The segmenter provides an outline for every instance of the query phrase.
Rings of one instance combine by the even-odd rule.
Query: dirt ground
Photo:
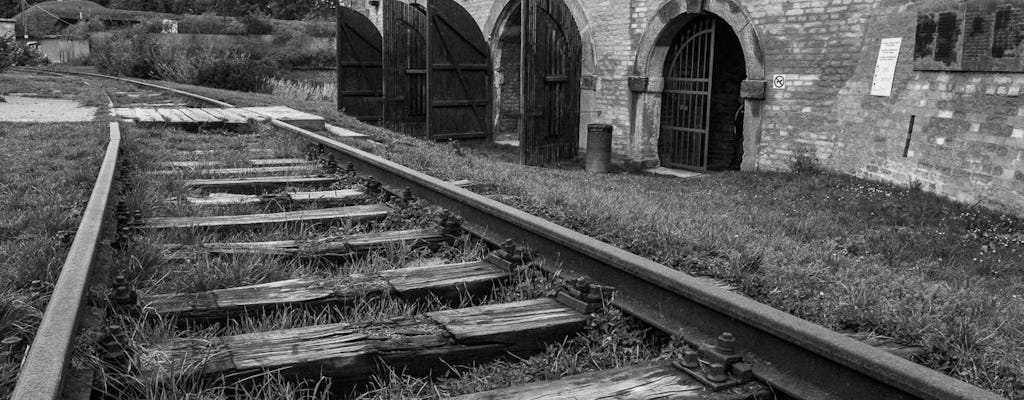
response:
[[[0,121],[11,122],[86,122],[94,120],[97,111],[97,107],[86,107],[74,100],[6,95],[2,97],[7,101],[0,102]]]

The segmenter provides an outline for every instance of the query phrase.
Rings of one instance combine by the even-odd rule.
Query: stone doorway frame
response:
[[[669,48],[682,28],[694,17],[702,13],[708,13],[719,17],[727,23],[740,41],[748,78],[741,83],[741,96],[744,100],[743,143],[744,154],[741,164],[741,171],[756,170],[762,125],[763,105],[767,88],[763,53],[754,24],[742,7],[733,0],[667,0],[660,5],[656,14],[648,21],[644,34],[639,42],[629,87],[632,93],[631,130],[628,156],[644,168],[654,167],[658,165],[657,145],[660,132],[662,91],[664,87],[663,69]]]
[[[581,77],[579,143],[581,149],[585,148],[588,125],[598,119],[600,113],[596,109],[596,94],[599,84],[597,76],[595,53],[594,49],[593,26],[587,17],[581,0],[561,0],[570,11],[579,31],[582,49],[581,54]],[[492,63],[500,52],[500,35],[511,13],[521,5],[522,0],[496,0],[491,5],[487,20],[482,30],[487,35],[491,50]],[[496,101],[492,114],[492,121],[496,133],[500,108]],[[494,69],[499,66],[495,62]]]

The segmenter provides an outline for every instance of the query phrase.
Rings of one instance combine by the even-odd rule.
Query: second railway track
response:
[[[983,399],[1000,397],[879,349],[772,308],[698,278],[687,275],[467,190],[462,183],[444,182],[346,144],[328,133],[310,131],[273,118],[266,122],[289,133],[306,145],[290,143],[290,153],[279,150],[222,160],[205,157],[175,160],[144,171],[115,158],[127,187],[118,198],[108,196],[116,226],[113,245],[141,259],[137,243],[178,265],[237,266],[247,263],[278,263],[283,268],[305,268],[304,276],[212,290],[166,292],[157,295],[134,292],[130,279],[117,277],[111,285],[109,326],[97,345],[102,363],[113,375],[137,381],[181,379],[183,375],[244,377],[272,370],[307,378],[329,376],[341,385],[373,379],[382,363],[411,374],[428,375],[510,354],[529,355],[577,333],[599,306],[615,307],[681,340],[680,358],[471,395],[466,398],[591,398],[615,393],[628,398],[648,398],[667,393],[684,398],[756,398],[775,395],[804,399]],[[52,301],[44,324],[27,358],[14,399],[50,399],[61,387],[68,355],[45,341],[67,336],[68,327],[52,305],[69,303]],[[349,322],[341,309],[366,306],[381,297],[411,303],[448,304],[434,311],[374,322]],[[196,333],[211,325],[235,327],[211,336],[170,338],[143,349],[125,345],[134,328],[156,323]],[[433,258],[398,269],[376,269],[350,274],[323,273],[324,268],[355,262],[382,250],[387,254],[418,254]],[[156,201],[141,188],[173,186],[180,195],[159,200],[167,216],[133,212],[134,204]],[[294,309],[307,314],[277,329],[260,329],[254,315],[288,316]],[[100,392],[128,398],[136,395],[129,385],[114,379]],[[223,108],[230,104],[175,90],[175,94]],[[89,266],[67,264],[57,290],[75,267],[88,278]],[[718,392],[702,389],[738,382],[741,388]],[[100,179],[94,198],[112,190]],[[53,294],[83,298],[81,288]],[[125,80],[158,91],[170,90],[144,82]],[[527,290],[521,288],[538,282],[549,286]],[[390,261],[399,268],[408,262]]]

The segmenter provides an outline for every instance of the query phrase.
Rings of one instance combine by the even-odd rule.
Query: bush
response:
[[[252,13],[242,17],[239,20],[244,27],[244,34],[263,35],[267,35],[274,32],[274,27],[266,16],[260,14]]]
[[[108,41],[94,45],[92,53],[92,63],[103,73],[149,79],[161,79],[233,90],[248,91],[261,91],[266,89],[265,82],[276,75],[277,67],[274,62],[263,60],[246,52],[235,50],[224,50],[202,45],[178,46],[158,42],[140,26],[132,29],[116,33]]]
[[[235,20],[231,18],[221,17],[210,14],[204,14],[200,15],[187,15],[179,21],[178,29],[179,33],[200,34],[228,34],[230,25]]]
[[[304,34],[314,37],[334,37],[336,34],[336,24],[335,22],[319,19],[304,21],[303,28]]]
[[[310,49],[308,50],[299,50],[287,52],[278,55],[278,60],[282,68],[291,69],[325,69],[334,67],[337,62],[337,53],[331,49]]]
[[[26,46],[24,43],[18,42],[13,38],[2,38],[0,41],[0,72],[12,66],[32,66],[49,64],[49,60],[36,49]]]
[[[232,90],[257,92],[266,90],[267,81],[276,75],[276,66],[272,61],[252,59],[247,54],[231,52],[221,59],[203,66],[198,70],[194,84]]]

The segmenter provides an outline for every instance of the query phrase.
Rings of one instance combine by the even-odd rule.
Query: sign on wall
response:
[[[778,89],[784,89],[786,86],[786,79],[784,75],[774,75],[772,82],[773,86],[773,88]]]
[[[896,67],[898,60],[902,42],[902,38],[886,38],[881,40],[881,43],[874,73],[874,77],[870,94],[874,96],[890,96],[894,79]]]
[[[915,70],[1018,72],[1024,72],[1024,52],[1020,51],[1024,42],[1024,0],[961,0],[948,2],[937,8],[924,8],[918,11],[915,37],[914,66]]]

